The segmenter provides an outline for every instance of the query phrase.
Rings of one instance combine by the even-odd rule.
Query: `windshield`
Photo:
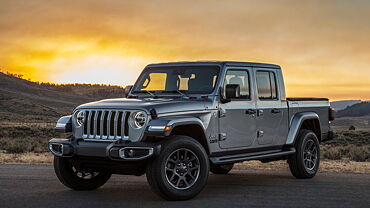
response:
[[[212,92],[216,84],[219,72],[219,67],[215,66],[193,66],[187,67],[176,67],[150,68],[146,70],[142,73],[133,89],[133,93],[137,93],[141,92],[150,94],[155,93],[167,93],[188,94],[208,94]]]

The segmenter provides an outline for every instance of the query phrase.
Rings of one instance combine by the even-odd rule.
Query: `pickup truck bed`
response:
[[[318,129],[321,125],[321,131],[317,130],[316,134],[321,135],[321,141],[325,141],[329,137],[331,133],[329,124],[331,119],[334,117],[332,109],[330,107],[329,98],[286,98],[289,111],[289,128],[291,128],[293,124],[293,119],[296,114],[307,112],[315,112],[318,116],[317,118],[319,122],[313,123],[310,125],[317,125],[313,128]]]

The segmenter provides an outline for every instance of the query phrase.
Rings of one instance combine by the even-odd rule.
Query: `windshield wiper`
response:
[[[188,95],[184,93],[179,90],[169,90],[167,91],[161,91],[161,93],[177,93],[181,95],[183,96],[181,97],[185,97],[188,98],[189,96]]]
[[[153,97],[157,97],[154,93],[146,90],[141,90],[139,91],[133,91],[133,93],[146,93],[152,96]]]

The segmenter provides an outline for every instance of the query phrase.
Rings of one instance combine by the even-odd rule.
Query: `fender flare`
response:
[[[301,112],[303,113],[298,113],[295,115],[294,116],[291,122],[286,142],[286,145],[293,145],[298,135],[302,125],[304,121],[309,120],[317,120],[319,123],[320,133],[321,131],[321,126],[319,116],[314,112]],[[317,135],[320,136],[322,135]]]
[[[67,115],[69,116],[64,116],[58,119],[57,123],[54,129],[55,129],[56,133],[57,132],[63,133],[72,132],[72,115]]]
[[[161,136],[166,136],[170,135],[173,129],[177,126],[179,126],[193,124],[200,126],[204,134],[205,132],[205,128],[202,121],[199,118],[195,117],[166,117],[164,118],[160,118],[152,120],[148,123],[148,126],[146,131],[148,136],[149,135],[158,136],[163,135]],[[163,127],[170,126],[172,127],[169,131],[165,131]]]

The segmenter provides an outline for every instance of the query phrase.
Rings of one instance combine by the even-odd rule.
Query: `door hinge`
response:
[[[262,109],[258,109],[260,110],[257,110],[257,116],[259,117],[263,116],[263,112],[264,113]]]
[[[225,109],[220,107],[218,112],[219,114],[219,118],[227,116],[226,115],[226,110]]]
[[[226,133],[220,133],[219,136],[219,141],[223,141],[226,140],[227,136],[226,138]]]

